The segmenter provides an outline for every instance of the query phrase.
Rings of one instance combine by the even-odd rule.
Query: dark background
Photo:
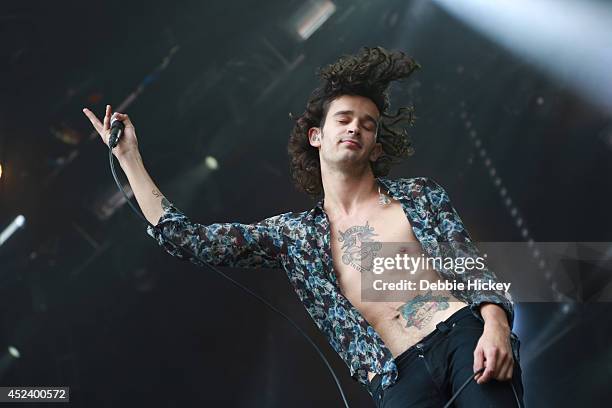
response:
[[[365,45],[405,50],[424,67],[392,91],[392,107],[414,104],[418,118],[411,130],[417,153],[392,171],[391,177],[431,176],[446,188],[475,241],[611,241],[612,116],[610,109],[575,91],[568,81],[552,77],[432,3],[420,1],[335,1],[337,11],[305,42],[291,34],[290,20],[307,1],[243,1],[109,2],[4,2],[0,16],[0,231],[21,213],[27,224],[0,247],[0,385],[70,385],[74,407],[189,406],[335,407],[341,403],[331,378],[311,347],[284,321],[215,274],[168,256],[145,232],[144,227],[125,204],[104,220],[96,211],[117,192],[108,167],[107,151],[80,110],[86,106],[101,116],[107,102],[115,108],[141,85],[142,90],[126,109],[135,124],[145,165],[166,196],[193,219],[205,223],[225,221],[253,222],[278,213],[311,208],[313,201],[293,188],[288,171],[287,142],[292,123],[288,113],[300,114],[316,81],[315,69]],[[612,375],[610,303],[587,301],[570,305],[558,302],[517,304],[516,330],[520,337],[527,405],[536,407],[603,406]],[[294,318],[320,344],[340,377],[352,407],[373,407],[367,392],[349,378],[348,370],[318,333],[281,270],[225,270]],[[220,167],[213,172],[201,164],[206,156],[216,157]],[[175,47],[166,69],[155,70]],[[11,346],[19,350],[19,359],[7,352]]]

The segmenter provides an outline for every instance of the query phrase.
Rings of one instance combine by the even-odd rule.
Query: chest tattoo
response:
[[[344,231],[339,231],[339,236],[338,241],[341,243],[342,259],[343,264],[351,266],[360,272],[367,271],[371,268],[373,258],[377,252],[382,248],[382,244],[373,238],[379,235],[375,233],[373,227],[369,226],[368,222],[363,226],[353,226]],[[365,247],[361,247],[364,242],[369,243]]]

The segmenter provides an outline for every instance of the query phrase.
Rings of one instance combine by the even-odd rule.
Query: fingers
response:
[[[480,370],[480,369],[484,367],[484,355],[483,351],[481,347],[477,347],[474,352],[474,358],[473,371],[476,372]]]
[[[116,112],[116,118],[124,123],[124,124],[126,128],[131,127],[133,128],[134,127],[128,115],[126,114]]]
[[[88,109],[87,108],[83,108],[84,113],[90,121],[92,125],[98,133],[102,136],[104,133],[104,126],[100,121],[95,115],[95,114]]]
[[[499,380],[502,381],[507,381],[511,379],[513,374],[514,363],[512,359],[505,367],[500,374],[500,376]]]
[[[485,383],[494,377],[496,373],[496,369],[498,361],[498,350],[493,347],[488,349],[485,353],[485,358],[486,362],[485,366],[485,370],[482,375],[477,381],[478,384],[482,384]]]
[[[482,375],[476,377],[478,384],[483,384],[493,379],[500,381],[507,381],[512,378],[514,363],[513,358],[508,354],[495,348],[491,348],[485,352],[479,349],[479,353],[475,353],[474,368],[474,372],[481,368],[483,354],[485,359],[484,363],[485,369]]]
[[[104,119],[103,125],[104,129],[104,132],[108,131],[110,129],[111,111],[111,107],[110,105],[106,105],[106,109]]]
[[[92,124],[95,129],[101,137],[104,143],[108,145],[108,141],[110,133],[111,121],[113,118],[112,109],[110,105],[106,105],[105,114],[102,122],[98,119],[94,113],[87,108],[83,108],[83,112],[88,118]],[[134,128],[133,124],[127,114],[115,112],[115,118],[123,122],[126,128]]]
[[[497,363],[494,378],[500,381],[506,381],[510,379],[512,375],[513,365],[514,363],[513,356],[510,350],[502,348],[497,353]]]
[[[484,353],[483,349],[480,346],[475,349],[474,354],[474,360],[473,369],[474,373],[480,371],[485,368],[484,361]],[[476,378],[477,382],[482,377],[483,373],[481,372],[474,377]]]
[[[511,379],[512,377],[514,365],[514,361],[512,357],[506,356],[506,357],[503,362],[504,363],[499,365],[501,366],[497,375],[495,378],[500,381],[507,381]]]

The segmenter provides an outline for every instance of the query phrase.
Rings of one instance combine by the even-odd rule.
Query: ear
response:
[[[317,127],[313,127],[308,130],[308,136],[310,145],[314,147],[319,148],[321,145],[321,129]]]
[[[383,153],[382,143],[376,143],[373,148],[369,156],[369,160],[373,162],[375,162]]]

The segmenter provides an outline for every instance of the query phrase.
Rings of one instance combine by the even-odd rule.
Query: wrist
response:
[[[117,158],[121,167],[124,168],[131,165],[142,162],[142,159],[139,152],[137,151],[131,151],[123,154],[119,156],[117,156]]]
[[[485,327],[491,327],[504,328],[510,330],[508,319],[505,310],[497,304],[489,303],[485,303],[480,306],[480,313],[484,321]]]
[[[510,331],[510,328],[507,322],[505,321],[489,319],[488,321],[485,321],[484,326],[484,330],[501,330],[506,331],[509,335]]]

